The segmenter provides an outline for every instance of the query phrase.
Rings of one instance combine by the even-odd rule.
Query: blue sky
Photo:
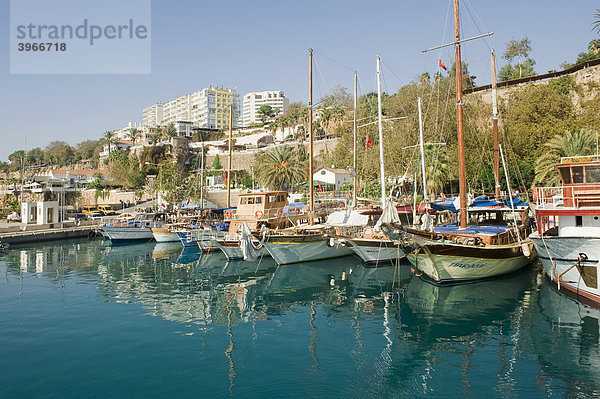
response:
[[[9,0],[1,0],[0,21],[5,39],[0,42],[0,99],[1,133],[0,160],[6,160],[9,154],[25,145],[25,133],[27,148],[42,147],[55,140],[63,140],[73,145],[83,140],[99,138],[105,130],[122,128],[129,121],[141,121],[142,109],[158,101],[165,101],[211,85],[234,88],[241,94],[251,91],[284,90],[291,101],[307,101],[307,48],[314,47],[316,64],[314,88],[316,98],[323,96],[335,85],[352,86],[352,70],[358,70],[361,94],[375,90],[375,58],[378,53],[383,59],[384,90],[391,93],[424,72],[436,73],[439,55],[449,67],[453,53],[451,48],[422,55],[421,50],[452,40],[452,18],[446,18],[450,0],[409,1],[374,0],[368,1],[309,0],[291,1],[274,0],[232,1],[222,2],[212,1],[152,0],[152,73],[145,75],[10,75],[9,70]],[[461,2],[463,38],[490,31],[496,32],[491,38],[465,43],[462,54],[478,84],[490,83],[489,48],[494,47],[501,56],[507,41],[527,36],[531,41],[533,50],[530,55],[536,62],[537,73],[559,68],[562,62],[575,60],[578,53],[587,49],[588,42],[598,36],[591,30],[593,14],[600,4],[591,0],[578,0],[569,3],[537,0],[492,2],[488,0],[470,0]],[[506,63],[503,59],[497,59],[497,69]]]

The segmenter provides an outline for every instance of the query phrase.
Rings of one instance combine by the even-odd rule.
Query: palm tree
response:
[[[134,146],[136,142],[140,135],[140,133],[137,128],[131,128],[128,133],[127,136],[132,142],[132,143]]]
[[[103,135],[103,142],[107,144],[109,148],[108,147],[109,153],[113,150],[112,149],[113,145],[116,144],[117,140],[116,136],[114,131],[105,131]]]
[[[177,130],[174,124],[175,123],[169,123],[166,127],[161,130],[162,134],[162,136],[166,138],[170,138],[176,136],[177,134]]]
[[[595,148],[595,136],[590,132],[582,129],[571,132],[566,130],[563,134],[556,135],[544,145],[544,153],[536,160],[534,185],[553,186],[560,184],[560,180],[555,166],[560,163],[561,157],[567,157],[581,155],[585,155],[593,153]]]
[[[329,136],[332,130],[339,126],[343,119],[345,115],[345,110],[341,107],[336,105],[336,106],[327,107],[320,110],[320,117],[319,122],[320,126],[324,131],[326,136]]]
[[[594,17],[595,19],[592,24],[592,30],[600,34],[600,9],[597,9],[595,13],[594,12]]]
[[[450,161],[445,148],[433,145],[425,145],[424,149],[426,181],[428,192],[430,199],[434,199],[437,195],[442,192],[445,183],[448,179]],[[417,167],[417,181],[418,183],[422,182],[421,171],[421,167]],[[415,160],[420,166],[420,154],[416,152]]]
[[[257,154],[256,158],[255,171],[258,182],[265,187],[282,190],[290,188],[294,185],[305,181],[306,177],[306,169],[304,163],[300,158],[297,151],[290,147],[284,146],[279,146],[270,151]]]

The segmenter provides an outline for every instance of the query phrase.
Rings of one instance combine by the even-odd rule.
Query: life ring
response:
[[[298,207],[296,207],[294,211],[296,215],[300,214],[300,208]]]
[[[231,212],[232,211],[227,210],[229,211],[225,211],[225,217],[228,219],[230,219],[232,215]]]
[[[373,228],[369,226],[366,226],[363,230],[363,237],[368,238],[373,238],[374,234]]]
[[[276,211],[276,215],[277,217],[281,217],[283,213],[282,209],[281,208]]]
[[[264,213],[260,210],[259,210],[255,212],[255,216],[257,219],[261,219],[263,217]]]

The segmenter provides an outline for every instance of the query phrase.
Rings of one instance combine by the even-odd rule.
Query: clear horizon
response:
[[[405,3],[379,0],[370,3],[334,1],[279,2],[274,0],[250,2],[237,1],[224,4],[186,1],[169,2],[154,0],[152,4],[152,57],[151,74],[142,75],[10,75],[9,39],[0,44],[4,68],[0,76],[0,84],[5,94],[0,101],[0,108],[6,121],[1,128],[5,144],[0,151],[0,160],[6,161],[9,154],[20,149],[43,148],[56,139],[74,145],[87,139],[99,139],[104,131],[119,129],[131,122],[141,122],[143,108],[213,85],[235,89],[241,95],[252,91],[283,90],[291,102],[307,102],[308,48],[315,49],[314,99],[325,96],[335,85],[351,88],[353,70],[358,70],[361,95],[375,90],[375,57],[379,54],[383,61],[383,90],[391,94],[423,73],[433,74],[439,70],[438,57],[448,66],[452,64],[454,50],[450,47],[424,54],[420,50],[451,41],[453,32],[449,0],[433,0],[425,6],[418,2]],[[536,62],[535,69],[538,74],[561,69],[562,62],[574,62],[580,52],[585,52],[590,41],[599,37],[592,29],[593,14],[600,5],[590,0],[582,0],[566,6],[538,0],[527,2],[508,0],[500,5],[482,1],[461,2],[462,38],[494,31],[493,36],[463,44],[463,56],[478,85],[490,83],[489,52],[492,47],[498,52],[497,70],[507,63],[501,57],[507,41],[529,37],[532,47],[531,56]],[[2,0],[4,12],[0,16],[3,26],[9,27],[9,0]]]

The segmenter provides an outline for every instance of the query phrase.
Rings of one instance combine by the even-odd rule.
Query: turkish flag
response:
[[[440,67],[447,71],[447,67],[444,65],[441,59],[439,59],[439,67]]]
[[[372,146],[373,144],[371,140],[368,131],[366,134],[366,148],[368,148]]]
[[[224,172],[223,174],[223,178],[224,184],[227,184],[227,173]]]

